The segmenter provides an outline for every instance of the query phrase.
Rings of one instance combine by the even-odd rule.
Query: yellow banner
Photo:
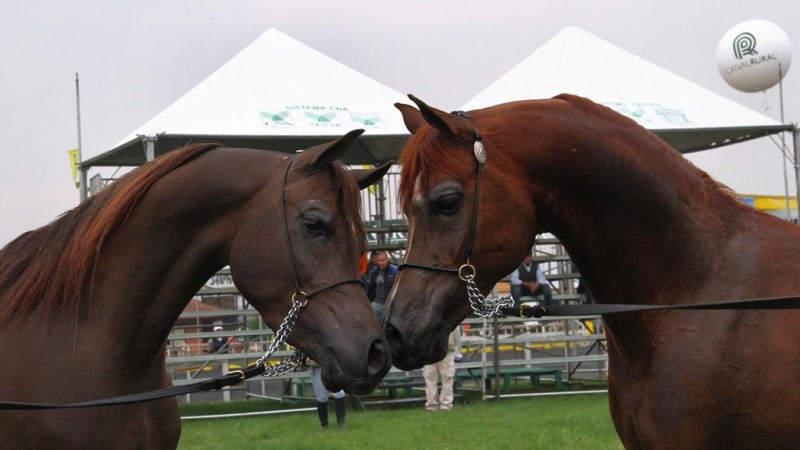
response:
[[[78,176],[78,167],[80,163],[78,149],[76,148],[74,149],[68,150],[69,160],[70,158],[71,171],[74,183],[76,188],[80,188],[80,184]]]

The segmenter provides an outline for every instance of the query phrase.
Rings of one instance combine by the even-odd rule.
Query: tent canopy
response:
[[[576,27],[569,27],[564,29],[463,106],[464,110],[478,109],[500,103],[525,99],[548,98],[564,93],[580,95],[611,108],[633,119],[646,128],[654,132],[680,151],[686,153],[727,145],[792,129],[792,125],[785,125],[736,103],[676,75]]]
[[[84,161],[83,166],[138,166],[146,161],[145,147],[152,145],[151,156],[158,156],[183,145],[200,142],[215,142],[230,147],[245,147],[290,152],[337,139],[350,130],[361,128],[366,130],[345,158],[347,164],[370,164],[387,161],[395,157],[409,135],[399,112],[393,106],[394,102],[405,101],[405,96],[363,75],[272,28],[263,33],[260,37],[190,91],[108,151]]]

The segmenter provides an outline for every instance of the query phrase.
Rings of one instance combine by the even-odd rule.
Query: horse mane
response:
[[[418,179],[421,186],[427,185],[429,171],[441,171],[457,178],[465,178],[470,176],[471,172],[453,153],[441,151],[443,139],[450,139],[442,133],[438,133],[431,127],[425,126],[411,137],[401,152],[399,163],[403,168],[399,189],[399,201],[404,210],[410,205]],[[679,164],[686,164],[696,171],[703,183],[708,185],[723,197],[745,207],[731,188],[717,181],[684,157],[675,149],[656,135],[646,129],[630,118],[618,113],[612,109],[582,97],[568,94],[562,94],[553,98],[569,103],[571,107],[565,114],[584,114],[595,122],[615,128],[637,140],[647,144],[641,147],[659,152]],[[507,113],[521,113],[529,111],[541,104],[541,100],[528,100],[505,104]]]
[[[608,107],[594,102],[586,98],[569,94],[562,94],[553,98],[566,101],[580,111],[606,123],[621,129],[636,138],[648,143],[648,147],[660,152],[681,164],[686,164],[696,170],[703,183],[710,185],[712,189],[731,201],[748,209],[747,205],[741,202],[735,191],[726,185],[714,179],[706,172],[699,168],[692,162],[687,159],[676,149],[655,134],[640,125],[636,121],[629,117],[619,113]]]
[[[142,197],[155,182],[170,172],[200,155],[220,146],[216,144],[195,144],[168,153],[142,166],[120,178],[106,189],[65,213],[49,224],[38,229],[24,233],[0,250],[0,293],[2,300],[0,307],[0,324],[6,321],[14,314],[28,314],[41,305],[50,317],[55,311],[67,307],[76,308],[86,282],[90,278],[103,245],[111,232],[125,221]]]

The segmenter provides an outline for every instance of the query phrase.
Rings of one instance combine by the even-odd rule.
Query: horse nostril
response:
[[[400,336],[398,330],[390,323],[385,323],[384,326],[384,333],[391,346],[394,347],[395,343],[399,342]]]
[[[382,377],[391,367],[391,355],[387,350],[385,341],[381,339],[377,339],[371,344],[368,355],[368,366],[367,368],[369,377]]]

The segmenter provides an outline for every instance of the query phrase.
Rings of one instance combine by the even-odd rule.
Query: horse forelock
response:
[[[403,149],[400,156],[399,163],[402,167],[400,180],[399,195],[401,206],[408,216],[413,201],[421,199],[424,192],[427,188],[431,175],[435,172],[440,172],[461,179],[467,179],[471,173],[471,169],[464,164],[463,155],[459,155],[459,149],[451,148],[456,141],[429,127],[425,127],[412,136],[412,137]]]
[[[360,189],[355,181],[350,175],[347,168],[341,162],[335,162],[330,165],[333,181],[335,191],[339,194],[341,212],[344,216],[351,234],[350,239],[357,247],[359,256],[366,250],[366,244],[364,226],[362,219],[362,209],[361,198],[359,193]]]
[[[103,245],[112,231],[126,220],[140,199],[155,182],[168,173],[206,151],[220,147],[216,144],[197,144],[173,151],[129,173],[110,185],[107,189],[90,198],[47,225],[22,235],[0,250],[0,295],[4,301],[0,307],[0,323],[7,321],[13,315],[30,313],[40,304],[49,315],[66,307],[77,307],[85,283],[91,276]]]

